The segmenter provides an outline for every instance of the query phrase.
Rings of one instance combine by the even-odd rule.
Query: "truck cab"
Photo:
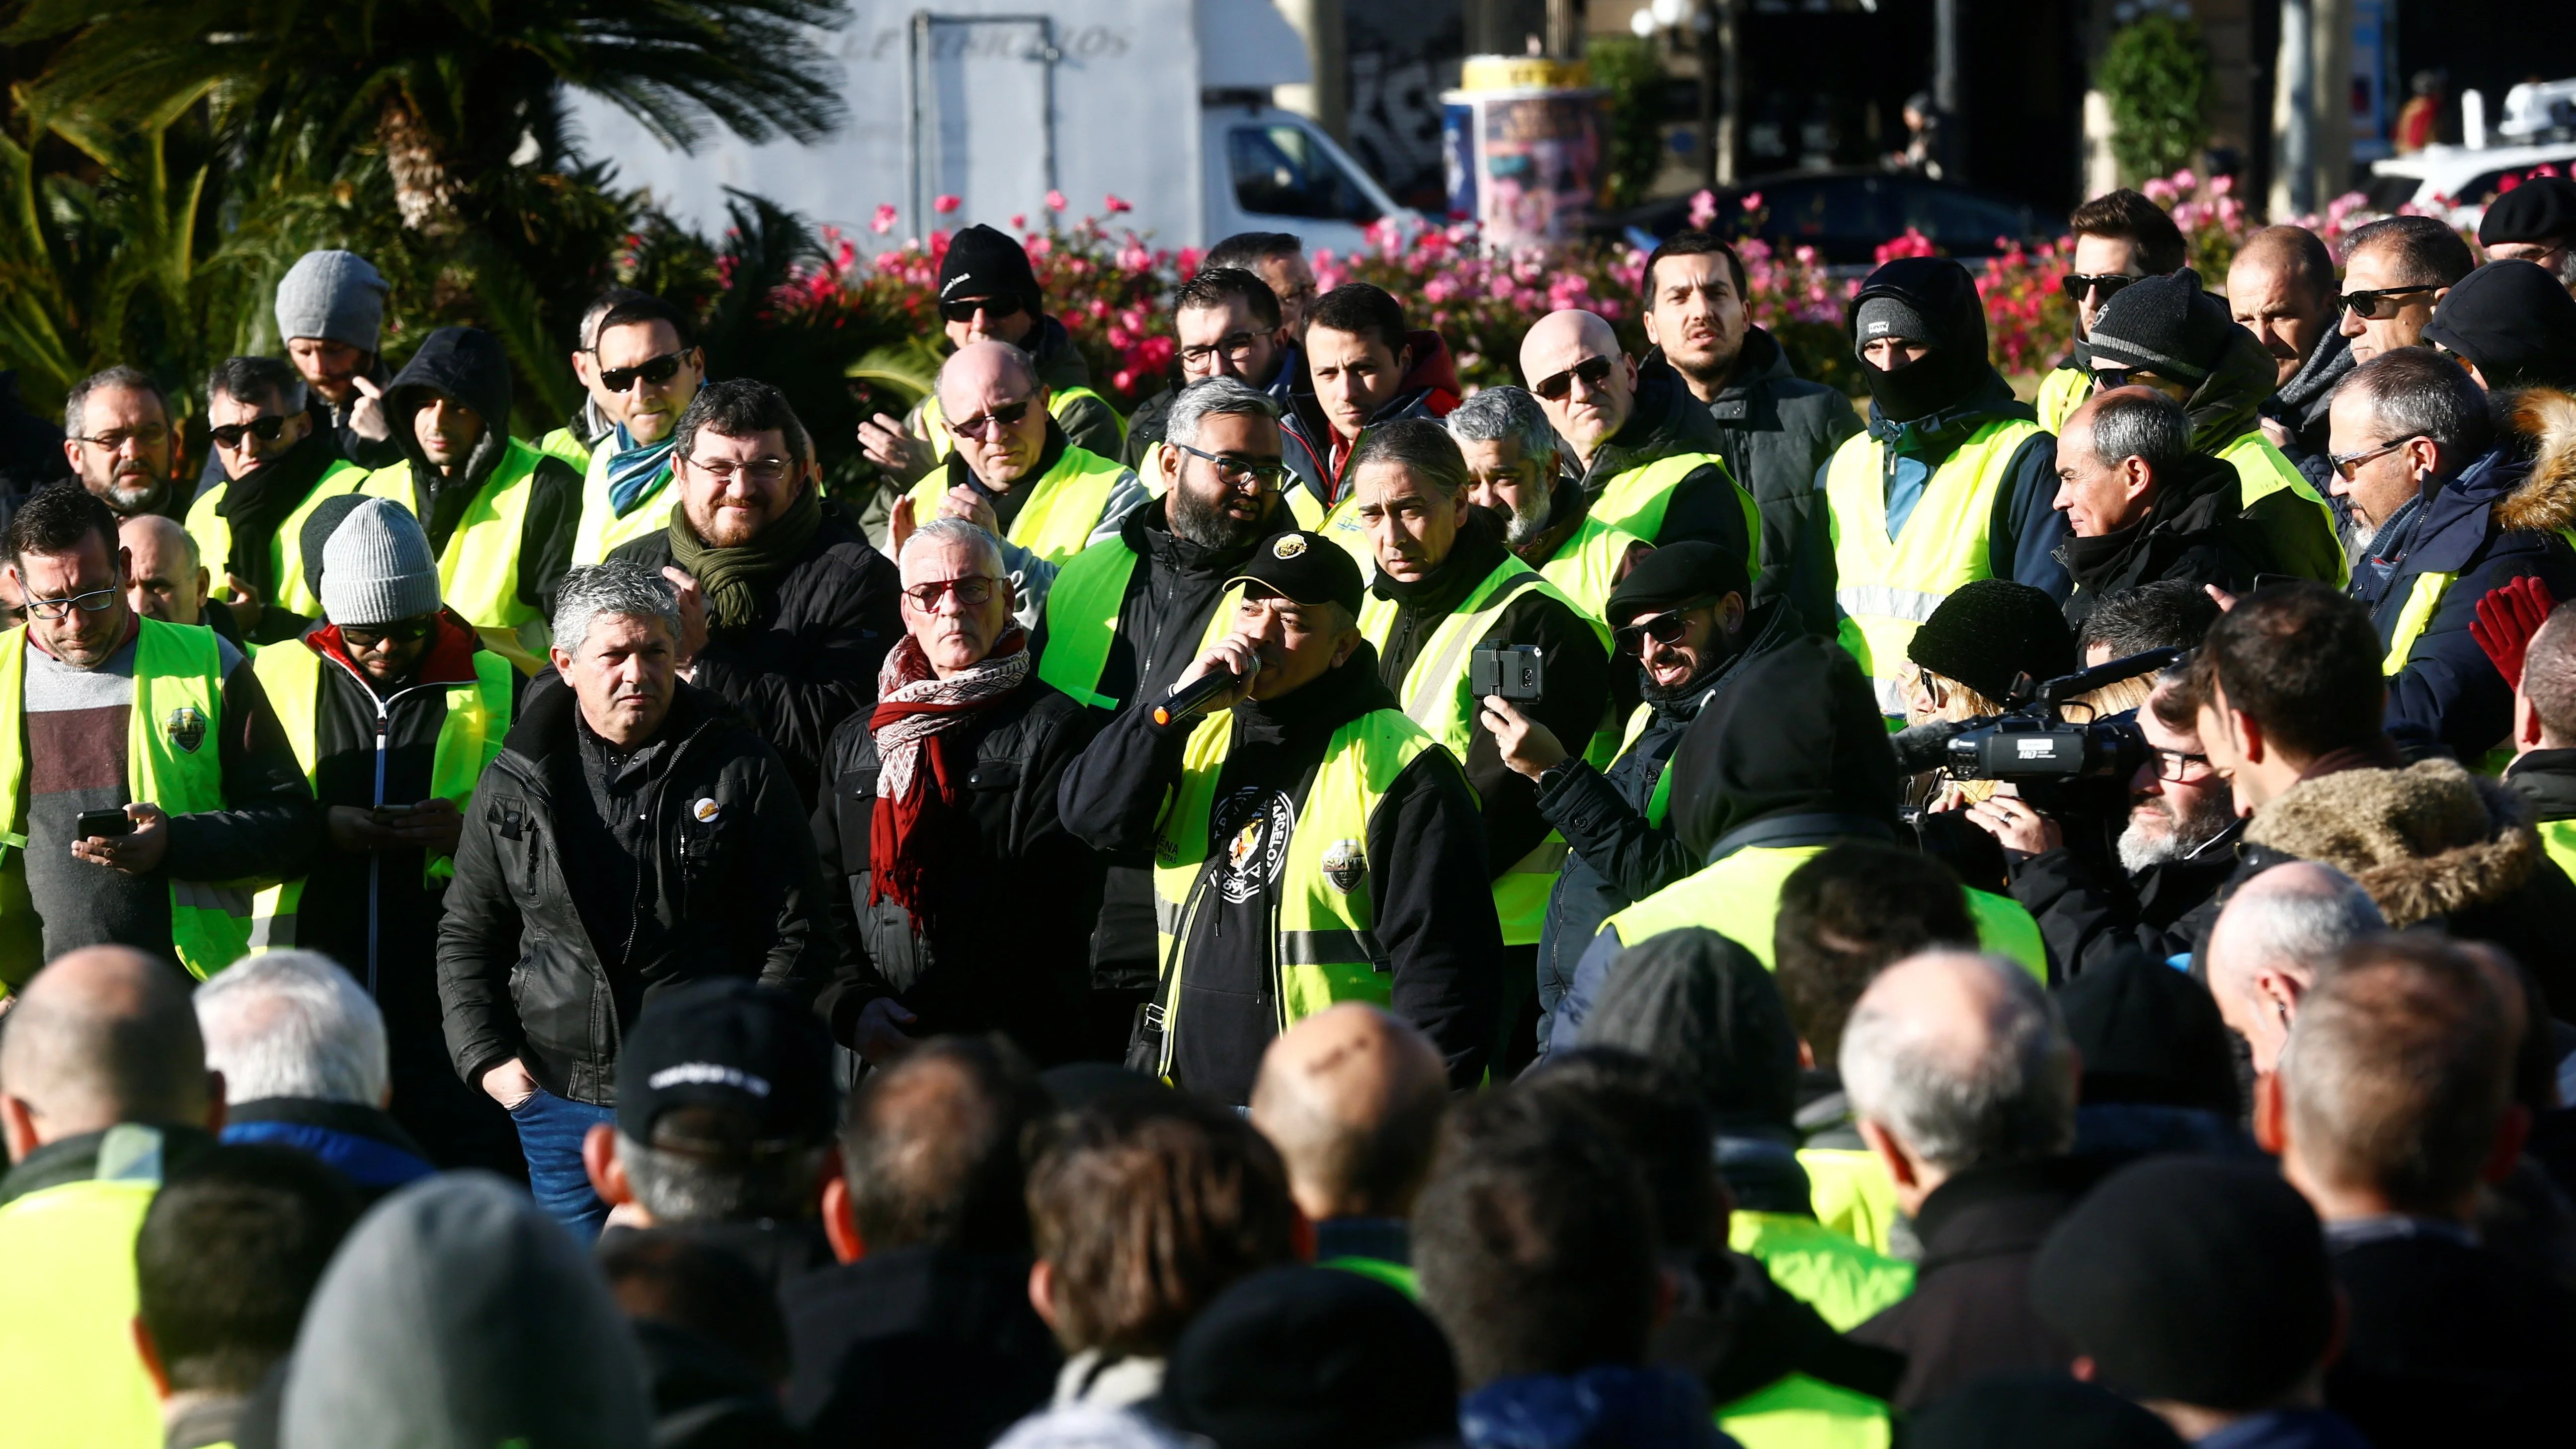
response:
[[[1419,226],[1420,217],[1395,203],[1376,180],[1308,117],[1274,107],[1262,99],[1212,94],[1203,101],[1201,123],[1203,168],[1201,234],[1207,243],[1244,231],[1276,231],[1297,234],[1311,252],[1322,248],[1344,255],[1367,247],[1366,227],[1386,218]]]

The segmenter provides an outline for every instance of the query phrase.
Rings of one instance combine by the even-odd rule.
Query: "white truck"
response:
[[[624,182],[646,186],[672,215],[709,232],[724,224],[726,187],[756,193],[873,249],[980,221],[1008,230],[1044,228],[1050,192],[1065,198],[1064,224],[1095,214],[1148,235],[1156,246],[1201,247],[1241,230],[1291,231],[1313,248],[1346,252],[1362,244],[1364,226],[1383,217],[1419,223],[1310,119],[1272,105],[1272,86],[1306,84],[1311,74],[1303,40],[1268,0],[851,0],[852,23],[817,39],[842,66],[848,124],[818,146],[713,137],[692,155],[667,150],[614,106],[576,92],[571,105],[592,154],[614,159]],[[881,235],[872,226],[882,204],[896,208],[896,226]],[[1131,215],[1106,217],[1111,195],[1133,207]]]
[[[2509,177],[2517,180],[2546,165],[2565,175],[2576,170],[2576,80],[2519,83],[2507,90],[2501,116],[2489,126],[2484,95],[2473,89],[2461,93],[2463,143],[2432,145],[2415,154],[2373,162],[2370,198],[2374,209],[2392,210],[2407,202],[2442,215],[2456,225],[2474,228]]]

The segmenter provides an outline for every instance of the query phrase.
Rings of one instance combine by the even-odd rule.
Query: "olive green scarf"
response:
[[[823,517],[817,485],[806,484],[786,510],[745,546],[728,548],[711,547],[697,535],[680,507],[672,509],[668,532],[674,563],[698,580],[706,602],[711,626],[730,627],[752,623],[759,609],[758,587],[790,566],[811,541]]]

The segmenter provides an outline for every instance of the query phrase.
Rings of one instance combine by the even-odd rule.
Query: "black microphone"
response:
[[[1152,719],[1157,726],[1168,727],[1176,721],[1190,718],[1202,712],[1210,702],[1243,684],[1250,677],[1220,668],[1202,676],[1195,681],[1176,690],[1152,711]]]

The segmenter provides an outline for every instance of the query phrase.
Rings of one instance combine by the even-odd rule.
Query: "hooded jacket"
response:
[[[1589,499],[1598,499],[1616,476],[1682,454],[1722,455],[1726,437],[1707,406],[1700,404],[1678,372],[1655,351],[1640,362],[1630,418],[1613,436],[1600,442],[1577,474],[1570,449],[1563,454],[1569,472]],[[1692,470],[1672,490],[1657,536],[1647,541],[1656,544],[1701,540],[1717,543],[1752,559],[1759,540],[1747,537],[1742,506],[1728,467],[1704,466]],[[1774,596],[1764,582],[1774,578],[1766,551],[1748,601],[1763,602]]]
[[[2440,744],[2461,760],[2476,761],[2504,741],[2511,724],[2512,689],[2470,633],[2479,600],[2519,576],[2539,576],[2557,599],[2576,597],[2576,557],[2559,531],[2576,525],[2576,395],[2535,388],[2512,398],[2504,410],[2509,436],[2425,498],[2420,519],[2402,538],[2373,540],[2374,560],[2355,566],[2351,594],[2370,609],[2382,646],[2394,649],[2397,631],[2420,589],[2438,592],[2438,600],[2389,678],[2386,715],[2390,734],[2409,745]],[[2393,544],[2400,551],[2392,558],[2377,551]]]
[[[2329,410],[2333,390],[2356,365],[2350,351],[2350,339],[2331,329],[2317,343],[2301,367],[2278,391],[2257,406],[2258,418],[2280,424],[2289,437],[2280,450],[2342,518],[2343,506],[2329,489],[2333,474],[2328,457]]]
[[[1367,425],[1413,417],[1441,419],[1457,406],[1463,395],[1450,351],[1437,331],[1418,330],[1408,332],[1404,343],[1411,353],[1412,363],[1393,396],[1368,418]],[[1290,467],[1302,478],[1326,480],[1331,496],[1318,500],[1327,511],[1347,490],[1342,471],[1348,461],[1353,440],[1342,438],[1324,417],[1319,406],[1305,406],[1313,395],[1308,394],[1282,419],[1283,447],[1290,456]]]
[[[623,1030],[653,996],[716,973],[752,976],[811,1000],[832,968],[838,949],[804,807],[782,760],[718,696],[682,682],[656,740],[627,758],[641,827],[600,819],[598,765],[605,746],[575,739],[586,728],[571,688],[547,686],[529,695],[500,755],[485,772],[467,818],[439,932],[438,975],[449,1053],[460,1077],[472,1085],[492,1066],[517,1056],[547,1092],[577,1101],[614,1106],[616,1065]],[[596,939],[593,922],[624,932],[614,943]]]
[[[513,391],[510,366],[499,338],[477,329],[452,327],[433,332],[384,392],[384,407],[412,483],[408,502],[422,523],[433,550],[442,554],[467,508],[513,447],[535,450],[508,437]],[[555,593],[570,566],[581,507],[582,475],[558,457],[541,455],[528,482],[531,493],[517,549],[517,599],[551,619]],[[458,474],[448,476],[429,460],[417,441],[413,418],[435,392],[473,408],[484,428]]]
[[[1883,448],[1881,478],[1891,524],[1901,529],[1933,474],[1980,426],[2004,419],[2036,420],[2035,410],[2015,398],[2009,385],[1988,361],[1988,337],[1982,302],[1969,273],[1953,259],[1902,258],[1877,268],[1853,299],[1847,320],[1867,301],[1883,296],[1904,303],[1937,332],[1929,356],[1889,373],[1862,362],[1862,372],[1874,395],[1865,432]],[[2008,460],[1988,524],[1987,575],[2025,583],[2064,600],[2072,584],[2055,555],[2067,529],[2052,505],[2056,489],[2054,435],[2039,435],[2026,440]],[[1830,459],[1815,473],[1814,492],[1823,496]]]
[[[2079,629],[2103,599],[2152,583],[2171,579],[2216,586],[2235,594],[2250,591],[2258,574],[2271,572],[2265,535],[2241,516],[2239,475],[2233,468],[2205,454],[2193,453],[2168,477],[2161,479],[2145,516],[2127,528],[2091,539],[2070,534],[2058,553],[2076,589],[2062,605],[2069,628]]]
[[[1753,595],[1765,599],[1791,593],[1793,576],[1801,588],[1794,601],[1808,633],[1830,633],[1834,627],[1829,536],[1815,480],[1836,449],[1863,427],[1849,397],[1833,386],[1798,378],[1785,352],[1765,329],[1748,325],[1733,371],[1705,409],[1717,426],[1717,450],[1731,475],[1754,495],[1763,531]],[[1641,369],[1661,361],[1660,349],[1650,352]]]

